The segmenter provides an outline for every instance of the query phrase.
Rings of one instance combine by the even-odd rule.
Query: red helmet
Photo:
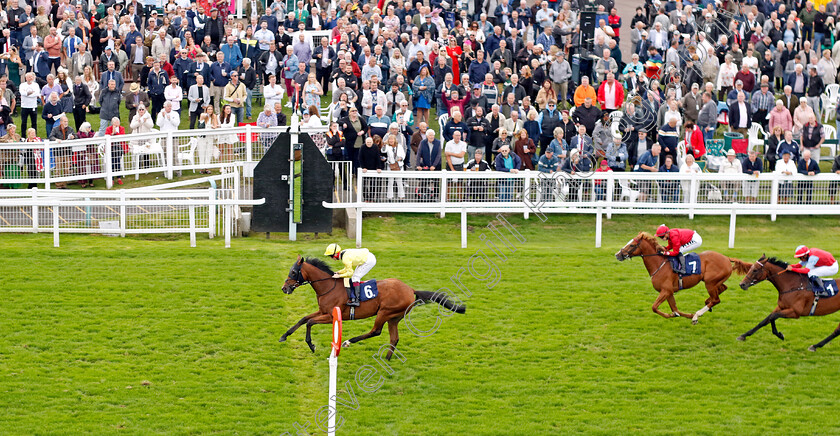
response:
[[[809,255],[810,251],[810,250],[807,246],[801,245],[796,248],[795,252],[794,257],[799,258],[800,258],[806,255]]]
[[[663,237],[670,229],[665,225],[663,224],[659,226],[656,232],[656,236],[659,237]]]

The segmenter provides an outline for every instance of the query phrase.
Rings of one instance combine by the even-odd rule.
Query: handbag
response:
[[[394,162],[389,164],[389,169],[392,171],[399,171],[400,169],[400,167],[398,163]]]

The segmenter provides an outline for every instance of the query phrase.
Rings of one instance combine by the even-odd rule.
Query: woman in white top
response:
[[[137,112],[130,122],[131,133],[136,134],[147,133],[153,131],[154,123],[150,114],[144,105],[142,104],[137,107]],[[147,152],[151,145],[151,139],[145,138],[147,139],[131,141],[130,143],[133,153],[138,153],[137,149],[143,147]],[[143,154],[142,157],[143,160],[139,163],[142,167],[147,167],[149,164],[149,154]]]
[[[217,140],[221,152],[220,161],[225,162],[231,162],[233,158],[233,144],[238,143],[238,138],[236,134],[228,134],[224,135],[220,135]],[[228,129],[236,126],[236,117],[232,112],[231,105],[226,105],[221,109],[221,113],[219,117],[219,127],[223,129]]]
[[[282,98],[285,91],[283,86],[276,84],[277,80],[275,75],[270,75],[268,84],[264,85],[263,90],[263,94],[265,101],[265,105],[273,107],[276,102],[282,103]]]
[[[725,57],[725,62],[721,64],[717,80],[717,88],[719,92],[719,100],[725,100],[728,93],[734,86],[734,80],[738,70],[737,66],[732,61],[732,56],[728,53]]]
[[[200,164],[203,166],[209,165],[212,161],[214,148],[214,141],[212,137],[208,138],[205,134],[197,138],[197,150]],[[208,105],[205,110],[201,115],[196,129],[218,129],[220,124],[217,116],[212,105]],[[210,170],[200,170],[199,172],[203,174],[211,174]]]
[[[96,104],[99,99],[99,94],[100,88],[99,83],[94,76],[93,71],[91,66],[85,66],[83,73],[83,83],[87,86],[92,97],[92,105]]]
[[[384,144],[384,149],[387,157],[386,164],[386,170],[391,171],[402,171],[404,166],[404,162],[406,155],[406,151],[404,145],[400,144],[396,135],[387,135],[387,140]],[[396,177],[388,177],[387,199],[394,199],[394,183],[397,187],[397,194],[400,199],[405,199],[405,190],[402,178]]]
[[[819,60],[818,65],[823,69],[824,73],[822,77],[825,85],[833,84],[837,84],[837,79],[838,69],[836,64],[831,56],[831,50],[827,49],[823,51],[823,57]]]
[[[405,70],[406,66],[405,59],[402,55],[401,51],[399,49],[395,49],[389,60],[390,62],[390,71],[394,74],[397,72]]]
[[[700,174],[702,171],[692,155],[688,154],[685,158],[685,163],[680,168],[680,174]],[[684,193],[683,197],[685,202],[691,202],[691,180],[683,180],[681,183],[681,187]],[[694,192],[696,192],[699,186],[699,182],[696,182]]]

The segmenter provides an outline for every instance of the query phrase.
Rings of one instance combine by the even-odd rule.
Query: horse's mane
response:
[[[304,261],[328,274],[333,275],[334,272],[329,266],[326,262],[321,259],[313,257],[305,258]]]
[[[655,248],[661,247],[660,246],[658,242],[654,236],[649,233],[645,232],[640,232],[638,236],[639,240],[644,240],[650,243]]]
[[[767,263],[768,262],[778,267],[785,269],[789,264],[786,262],[782,260],[775,257],[771,257],[767,259]]]

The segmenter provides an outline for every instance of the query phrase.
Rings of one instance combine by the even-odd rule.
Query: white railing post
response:
[[[361,203],[364,201],[365,197],[363,191],[363,173],[361,168],[357,168],[357,190],[358,202]]]
[[[59,203],[57,202],[53,207],[53,229],[54,243],[54,247],[60,247],[59,234]]]
[[[441,172],[440,185],[440,212],[441,218],[445,218],[446,199],[448,191],[447,186],[447,170],[443,169]]]
[[[607,219],[611,219],[612,211],[611,205],[612,205],[614,197],[615,183],[615,174],[611,171],[607,171],[609,172],[604,173],[605,177],[604,183],[607,183],[606,190],[606,196],[605,200],[608,206],[607,205],[606,215]]]
[[[51,152],[49,140],[44,140],[44,149],[43,160],[42,160],[44,168],[44,179],[45,189],[49,190],[51,182],[52,174],[50,162],[51,162]]]
[[[120,189],[120,236],[125,238],[127,228],[126,219],[126,193],[124,189]]]
[[[694,207],[697,203],[698,197],[698,188],[699,182],[697,178],[696,174],[692,173],[690,182],[689,203],[689,219],[694,219]]]
[[[104,164],[105,172],[106,188],[110,190],[113,186],[113,172],[112,157],[112,137],[109,135],[105,136],[104,151]]]
[[[174,140],[172,131],[168,131],[166,134],[166,149],[165,153],[166,163],[165,177],[168,179],[173,179],[174,174],[173,170],[174,154]]]
[[[531,182],[530,171],[524,174],[524,179],[521,202],[524,204],[533,204],[529,203]],[[526,207],[524,209],[524,219],[529,219],[529,212],[530,208]]]
[[[601,248],[602,244],[602,227],[603,223],[602,212],[602,207],[597,207],[596,218],[596,227],[595,248]]]
[[[771,221],[774,222],[776,221],[776,215],[775,211],[778,205],[778,199],[779,195],[780,183],[779,176],[773,173],[771,184],[771,195],[770,202],[771,208],[773,212],[771,212]]]
[[[246,161],[251,163],[252,159],[253,144],[252,139],[252,133],[253,125],[245,125],[245,135]]]
[[[729,245],[728,245],[730,249],[734,248],[735,239],[736,221],[737,212],[735,207],[733,206],[731,210],[730,218],[729,241]]]
[[[190,240],[190,246],[194,248],[196,247],[196,237],[195,214],[195,206],[190,204],[189,209],[189,218]]]
[[[462,209],[461,214],[461,248],[467,248],[467,213],[465,209]]]
[[[363,211],[361,206],[356,208],[356,248],[361,248],[362,244],[362,225]]]
[[[33,202],[32,209],[33,233],[37,233],[39,230],[39,206],[36,204],[38,199],[38,189],[39,188],[35,187],[31,189]]]
[[[213,239],[215,237],[216,215],[216,211],[217,205],[208,204],[208,235],[209,239]],[[216,192],[215,188],[211,187],[208,190],[208,200],[212,201],[216,199]]]
[[[230,248],[231,244],[231,235],[232,207],[231,205],[224,205],[224,212],[225,216],[224,221],[225,244],[225,248]]]

